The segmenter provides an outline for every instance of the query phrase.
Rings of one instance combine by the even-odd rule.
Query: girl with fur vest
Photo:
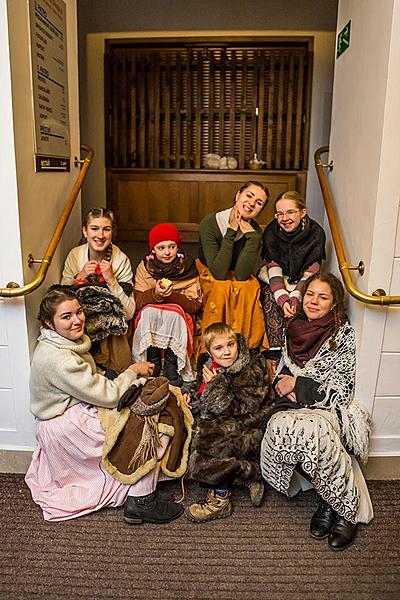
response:
[[[83,221],[82,230],[83,237],[80,243],[69,252],[64,265],[61,284],[73,286],[86,313],[86,332],[94,343],[91,352],[98,364],[120,372],[133,363],[129,337],[124,335],[128,332],[128,322],[133,318],[135,311],[135,304],[133,292],[133,275],[130,260],[112,241],[116,228],[113,212],[103,208],[92,208],[86,214]]]
[[[37,420],[36,432],[37,446],[25,479],[34,500],[43,510],[44,519],[50,521],[63,521],[91,513],[105,507],[117,507],[125,504],[124,519],[127,523],[153,522],[160,523],[171,521],[179,516],[183,511],[179,505],[161,498],[155,492],[161,468],[161,459],[166,452],[169,441],[168,435],[161,435],[158,450],[158,460],[150,471],[131,486],[111,476],[104,466],[102,459],[105,433],[100,422],[101,410],[113,413],[121,398],[132,386],[140,383],[139,377],[148,377],[152,375],[154,365],[147,362],[132,364],[112,381],[98,373],[93,359],[89,352],[91,345],[90,339],[84,334],[85,315],[74,292],[66,287],[60,287],[47,292],[40,305],[39,318],[42,324],[39,340],[32,359],[30,384],[31,398],[31,410]]]
[[[355,377],[355,332],[348,322],[344,306],[344,291],[341,283],[333,274],[319,274],[309,278],[304,287],[301,309],[287,327],[285,347],[274,384],[279,400],[266,429],[261,448],[261,466],[264,479],[277,490],[291,497],[301,489],[315,488],[321,499],[321,503],[311,520],[310,535],[317,540],[328,538],[328,545],[333,550],[342,550],[353,542],[359,522],[368,523],[373,517],[373,511],[367,487],[356,457],[367,460],[370,425],[370,416],[354,397]]]
[[[174,224],[157,224],[149,233],[149,242],[150,254],[141,261],[137,268],[135,276],[135,296],[138,314],[135,320],[135,331],[133,339],[133,358],[138,361],[149,359],[155,366],[154,376],[159,376],[162,366],[162,352],[164,357],[164,374],[173,386],[181,386],[184,380],[189,381],[193,378],[190,361],[193,347],[194,324],[192,319],[202,306],[202,293],[199,281],[199,275],[193,258],[184,254],[179,247],[183,239]]]
[[[216,323],[208,326],[203,335],[203,342],[208,352],[200,355],[197,368],[198,379],[187,389],[195,419],[187,476],[198,481],[209,489],[205,503],[194,503],[186,508],[184,516],[196,523],[227,517],[232,513],[231,488],[234,483],[247,485],[253,505],[257,506],[261,504],[264,490],[259,463],[259,451],[264,429],[263,425],[271,409],[272,400],[268,373],[263,358],[259,355],[251,356],[244,336],[235,333],[231,326],[221,323]]]

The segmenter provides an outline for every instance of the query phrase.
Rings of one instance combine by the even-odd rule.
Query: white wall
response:
[[[28,384],[29,362],[24,300],[0,300],[0,430],[1,447],[5,448],[15,446],[22,449],[32,444],[32,420],[28,410],[29,404]],[[0,113],[2,117],[0,176],[2,191],[0,198],[0,208],[2,217],[1,236],[3,250],[0,254],[0,287],[5,287],[9,281],[21,281],[22,277],[18,206],[18,196],[15,157],[13,121],[11,102],[11,78],[9,60],[7,15],[6,2],[2,0],[0,4],[0,85]]]
[[[351,20],[351,34],[350,47],[336,60],[334,81],[330,157],[334,162],[334,169],[329,178],[349,262],[357,265],[362,259],[366,266],[365,276],[354,275],[354,281],[361,291],[370,294],[379,287],[394,295],[400,295],[399,237],[396,233],[399,204],[398,167],[398,142],[400,135],[400,45],[399,41],[400,21],[400,0],[386,0],[378,3],[374,0],[340,0],[338,16],[338,32]],[[357,332],[359,347],[357,388],[356,392],[363,403],[371,410],[373,417],[372,455],[400,455],[400,388],[397,375],[400,369],[400,321],[398,308],[373,307],[350,299],[350,315]]]
[[[46,250],[70,191],[80,170],[73,165],[73,157],[79,154],[79,113],[76,0],[67,0],[67,43],[69,112],[71,151],[71,173],[36,173],[34,165],[34,126],[30,55],[28,2],[24,0],[9,0],[8,5],[10,36],[10,51],[16,158],[24,280],[29,281],[33,279],[38,267],[28,268],[26,258],[30,251],[36,258],[42,258]],[[66,253],[79,238],[80,224],[80,203],[78,200],[49,270],[46,283],[35,292],[28,296],[26,300],[30,346],[32,351],[37,336],[38,326],[36,319],[38,305],[47,285],[59,281],[61,270]]]
[[[324,215],[319,188],[313,165],[313,155],[316,148],[328,144],[329,137],[335,37],[334,32],[299,31],[226,31],[221,32],[209,31],[191,31],[169,32],[164,31],[101,33],[87,35],[87,84],[82,90],[87,90],[88,98],[80,101],[88,106],[87,115],[82,120],[82,138],[95,149],[95,160],[82,195],[82,203],[84,211],[95,205],[106,206],[105,172],[104,89],[104,53],[105,39],[126,38],[136,39],[140,38],[181,37],[210,37],[222,34],[229,37],[242,36],[305,36],[314,38],[314,55],[311,117],[309,170],[307,186],[307,202],[311,216],[322,223]]]
[[[1,71],[0,106],[2,121],[2,131],[0,145],[2,159],[0,163],[2,188],[1,202],[3,251],[0,257],[0,287],[5,287],[8,281],[13,280],[22,285],[34,279],[37,269],[28,269],[25,256],[30,252],[37,258],[43,257],[68,196],[78,174],[78,170],[71,166],[71,173],[34,173],[34,143],[33,112],[29,34],[28,2],[24,0],[0,0],[0,67]],[[65,255],[79,235],[80,217],[79,201],[55,256],[46,281],[36,292],[24,299],[6,299],[0,303],[0,449],[11,449],[32,448],[34,444],[34,420],[29,411],[29,347],[33,349],[39,328],[36,318],[39,302],[47,286],[59,280]],[[69,110],[71,143],[71,159],[79,152],[79,132],[76,1],[66,0],[67,9]]]

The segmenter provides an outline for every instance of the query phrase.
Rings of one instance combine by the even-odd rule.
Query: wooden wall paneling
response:
[[[203,64],[202,51],[197,50],[196,55],[196,74],[197,78],[196,83],[196,97],[195,120],[195,153],[194,166],[197,170],[201,168],[201,142],[202,120],[202,112],[203,106],[202,101],[203,79]]]
[[[257,142],[258,120],[259,120],[258,115],[259,112],[258,107],[259,98],[258,87],[258,72],[259,66],[258,55],[258,51],[255,51],[253,55],[252,68],[252,75],[251,96],[249,106],[251,113],[250,115],[251,127],[252,132],[254,132],[250,140],[250,159],[257,151]]]
[[[303,102],[304,66],[304,53],[300,51],[298,59],[297,81],[296,98],[295,127],[294,161],[293,168],[296,169],[300,169],[301,144],[302,142],[302,129],[303,107]]]
[[[176,72],[175,95],[175,135],[174,137],[176,146],[175,147],[175,159],[174,164],[175,168],[181,168],[181,160],[182,148],[181,143],[182,139],[181,122],[182,96],[181,92],[182,70],[182,57],[180,52],[178,50],[176,61]]]
[[[208,106],[208,153],[214,153],[214,135],[215,131],[214,126],[214,99],[215,69],[215,65],[214,52],[211,50],[209,54],[209,83],[208,87],[209,91]]]
[[[165,145],[164,164],[165,168],[170,168],[171,146],[171,101],[171,75],[170,58],[168,53],[166,57],[165,74],[165,103],[164,112],[165,128],[164,139]]]
[[[198,224],[206,214],[232,206],[237,189],[249,178],[261,181],[268,187],[271,197],[266,207],[260,216],[259,221],[262,227],[273,218],[274,209],[273,204],[278,195],[286,191],[295,189],[304,195],[305,187],[306,173],[276,171],[251,173],[203,171],[169,171],[129,169],[109,169],[107,173],[107,183],[108,205],[115,212],[118,222],[117,240],[130,241],[146,241],[150,229],[158,222],[171,222],[178,224],[184,235],[185,241],[198,241]]]
[[[185,110],[184,114],[185,132],[186,139],[185,148],[185,154],[184,165],[187,169],[191,167],[192,130],[192,60],[192,56],[191,49],[188,47],[186,56],[185,73],[186,82],[185,87],[185,104],[184,108]]]
[[[222,157],[225,153],[224,149],[225,133],[225,118],[226,96],[225,92],[226,90],[225,86],[226,68],[226,52],[224,48],[221,52],[220,67],[219,71],[220,73],[219,113],[219,133],[218,154]]]
[[[256,151],[259,158],[264,160],[265,159],[263,151],[265,144],[263,139],[264,123],[266,117],[264,107],[264,92],[265,90],[264,85],[260,85],[258,89],[258,103],[257,101],[258,109],[257,136],[257,144]],[[265,51],[260,51],[259,54],[258,78],[264,80],[265,78]]]
[[[306,97],[304,105],[303,119],[303,148],[302,169],[306,169],[308,166],[309,144],[310,134],[310,125],[311,117],[310,113],[311,109],[311,96],[312,82],[313,60],[313,52],[309,50],[307,53],[307,82],[305,88],[306,93]]]
[[[230,99],[229,122],[229,148],[228,152],[230,156],[235,156],[235,140],[236,118],[236,55],[234,51],[232,51],[230,61]]]
[[[282,151],[283,129],[283,119],[284,97],[285,64],[285,58],[282,52],[280,56],[279,67],[279,73],[278,96],[278,103],[277,126],[277,143],[276,148],[275,163],[274,165],[276,169],[282,168]]]
[[[154,74],[153,78],[154,96],[154,167],[159,169],[160,165],[160,142],[161,138],[160,123],[160,89],[161,81],[160,62],[160,58],[158,52],[154,56]]]
[[[129,143],[130,147],[129,164],[133,166],[137,166],[137,140],[136,117],[136,105],[137,84],[136,86],[137,79],[137,75],[136,70],[137,66],[135,54],[130,57],[130,71],[131,73],[129,89],[130,95],[130,141]]]
[[[272,50],[269,54],[268,86],[268,97],[267,122],[266,156],[265,159],[267,169],[272,169],[273,167],[272,147],[273,137],[273,128],[275,119],[274,110],[274,102],[273,104],[275,85],[274,87],[275,79],[275,54]]]
[[[119,88],[118,84],[119,76],[119,58],[118,54],[115,54],[112,59],[112,165],[119,165],[119,121],[118,117],[119,107]]]
[[[120,166],[128,166],[128,141],[127,110],[127,68],[126,53],[122,51],[120,59],[120,64],[119,107],[120,116],[119,123],[119,142],[121,158]]]
[[[289,57],[289,65],[288,92],[287,105],[286,136],[285,159],[285,168],[290,170],[291,166],[292,146],[292,126],[293,114],[294,92],[294,55],[291,53]]]
[[[239,142],[239,169],[244,169],[246,165],[245,164],[247,158],[245,154],[245,137],[246,121],[247,99],[247,77],[248,73],[247,56],[247,51],[243,51],[242,75],[241,98],[240,119]]]
[[[146,58],[144,54],[141,54],[139,58],[139,83],[138,87],[139,95],[139,118],[138,135],[139,139],[138,143],[139,151],[139,166],[143,169],[146,165],[146,145],[145,141],[146,129]]]

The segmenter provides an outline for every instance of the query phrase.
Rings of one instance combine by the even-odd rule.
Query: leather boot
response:
[[[161,524],[170,522],[177,518],[182,514],[184,509],[182,505],[161,498],[154,492],[145,496],[136,497],[132,496],[128,496],[125,503],[124,514],[124,519],[127,524],[141,524],[145,522]]]
[[[153,346],[149,346],[147,349],[147,359],[148,361],[153,363],[154,365],[153,377],[157,377],[160,375],[162,363],[161,358],[161,349],[157,347]]]
[[[346,548],[352,544],[356,535],[357,529],[357,524],[353,524],[342,517],[338,517],[331,529],[328,540],[328,544],[331,549],[337,551],[342,550]]]
[[[325,539],[330,533],[336,517],[336,513],[329,504],[322,500],[317,510],[313,516],[311,520],[310,527],[310,533],[313,538],[320,540]]]
[[[181,387],[183,383],[183,378],[179,375],[178,370],[177,356],[173,352],[170,348],[166,348],[164,355],[164,375],[170,382],[173,386]]]
[[[196,523],[203,523],[212,520],[227,517],[231,515],[233,508],[230,499],[230,493],[228,492],[224,495],[220,495],[215,492],[215,490],[210,490],[207,495],[206,502],[201,504],[197,503],[192,504],[185,509],[185,517]]]

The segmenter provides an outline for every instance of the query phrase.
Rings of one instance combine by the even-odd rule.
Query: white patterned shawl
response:
[[[304,367],[300,367],[293,362],[288,355],[287,346],[285,346],[280,364],[277,371],[285,364],[294,376],[308,377],[319,383],[318,393],[325,394],[324,399],[312,405],[315,408],[324,408],[331,411],[334,416],[339,416],[339,423],[346,446],[350,449],[364,462],[368,457],[368,446],[371,423],[369,412],[354,398],[356,363],[356,354],[355,333],[352,326],[347,322],[340,327],[335,339],[338,348],[332,352],[329,348],[329,338],[323,344],[315,356],[306,363]]]

